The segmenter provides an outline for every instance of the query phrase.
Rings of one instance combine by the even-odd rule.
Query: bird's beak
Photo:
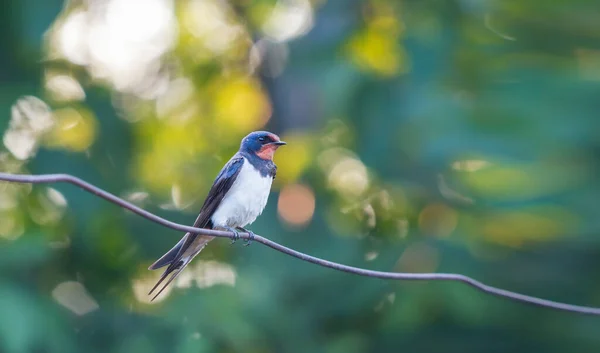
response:
[[[270,143],[278,146],[286,145],[287,143],[283,141],[278,141]]]

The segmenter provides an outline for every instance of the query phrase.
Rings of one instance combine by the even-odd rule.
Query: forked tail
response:
[[[168,280],[151,300],[152,302],[168,286],[206,245],[206,244],[215,237],[207,236],[199,236],[196,234],[187,233],[175,246],[150,266],[148,270],[154,270],[168,265],[168,266],[161,276],[158,281],[148,294],[151,295],[164,280],[170,275],[171,275]]]

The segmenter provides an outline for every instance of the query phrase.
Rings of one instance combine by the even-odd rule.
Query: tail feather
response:
[[[184,236],[176,245],[161,257],[152,264],[148,269],[153,270],[161,268],[165,266],[169,265],[174,262],[187,236]]]
[[[158,292],[151,300],[152,301],[162,293],[168,286],[181,272],[185,268],[189,262],[185,263],[181,262],[178,266],[170,266],[164,271],[159,280],[155,285],[149,292],[148,295],[152,295],[152,294],[158,287],[167,277],[168,275],[172,273],[171,277],[169,279],[162,287]]]
[[[148,268],[151,270],[157,269],[168,265],[158,281],[148,294],[150,296],[171,273],[171,276],[158,292],[151,300],[152,302],[168,286],[206,245],[206,244],[215,237],[203,236],[198,237],[196,234],[187,233],[175,246]]]
[[[158,281],[157,282],[148,293],[148,295],[151,295],[156,289],[165,279],[172,271],[168,271],[168,269],[161,274],[161,275]]]

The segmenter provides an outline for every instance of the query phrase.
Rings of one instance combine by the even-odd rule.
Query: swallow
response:
[[[274,134],[264,131],[257,131],[251,133],[242,139],[239,149],[221,170],[212,185],[193,226],[199,228],[226,230],[233,232],[234,236],[232,243],[240,237],[238,231],[248,232],[251,240],[254,233],[244,228],[255,221],[265,208],[273,180],[275,179],[277,168],[273,160],[274,153],[281,146],[287,144]],[[214,237],[210,236],[191,233],[186,233],[180,241],[170,250],[150,266],[148,270],[153,270],[168,266],[149,293],[150,296],[166,278],[170,275],[169,279],[152,299],[153,300],[173,281],[192,260]]]

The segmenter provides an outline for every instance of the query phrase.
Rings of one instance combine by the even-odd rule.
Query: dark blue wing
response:
[[[211,219],[212,216],[217,209],[225,195],[229,190],[237,178],[242,168],[244,161],[243,157],[235,154],[222,169],[215,180],[208,194],[197,218],[194,224],[194,227],[205,228],[212,228]]]
[[[235,154],[222,169],[215,180],[206,198],[198,216],[193,226],[200,228],[213,228],[211,218],[219,206],[222,200],[237,178],[244,162],[243,156]],[[172,265],[169,267],[175,267],[188,247],[192,244],[197,237],[197,234],[186,234],[173,248],[149,267],[151,270],[160,268],[167,265]]]

